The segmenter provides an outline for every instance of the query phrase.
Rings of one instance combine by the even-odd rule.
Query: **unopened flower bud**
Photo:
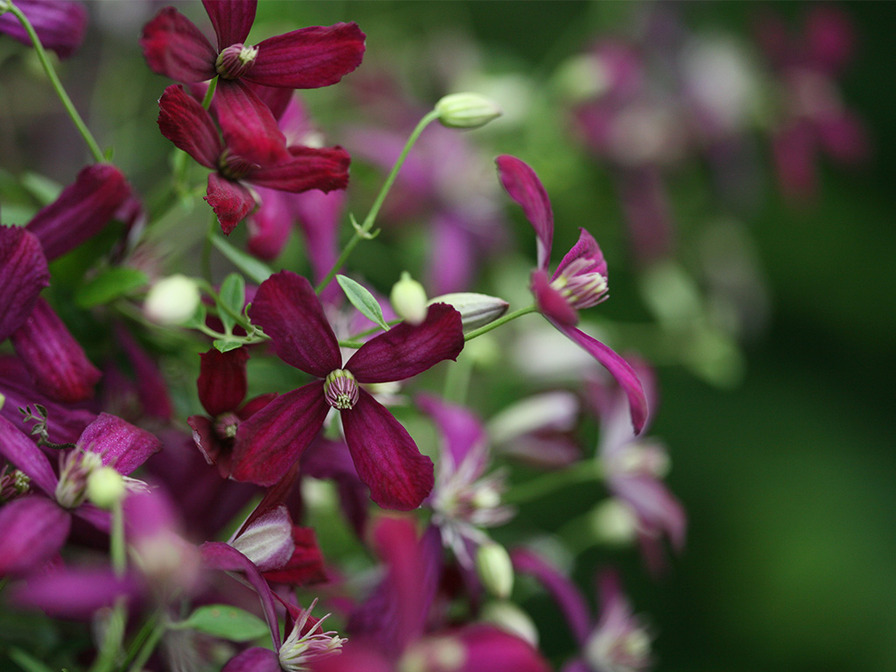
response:
[[[156,282],[150,290],[144,303],[144,313],[151,320],[160,324],[175,325],[184,323],[194,315],[201,299],[198,287],[194,280],[181,274],[176,274]]]
[[[93,471],[89,476],[87,482],[87,499],[101,509],[111,510],[115,504],[122,501],[128,491],[124,477],[112,467],[104,466]]]
[[[485,588],[493,595],[501,599],[507,599],[512,592],[514,577],[514,573],[511,560],[505,548],[497,543],[490,541],[479,546],[476,557],[476,565],[477,573]]]
[[[285,565],[292,556],[295,546],[292,536],[292,523],[285,506],[281,506],[258,518],[233,540],[230,544],[253,562],[260,570],[265,571],[279,568]]]
[[[633,543],[637,539],[638,527],[638,521],[635,512],[622,500],[615,498],[609,498],[597,505],[589,514],[591,529],[598,541],[615,546],[626,546]]]
[[[439,120],[444,126],[454,128],[478,128],[501,115],[502,111],[495,103],[480,94],[466,92],[447,95],[440,99],[436,104],[434,110],[439,113]]]
[[[461,314],[463,330],[472,330],[490,323],[503,315],[507,311],[509,304],[500,298],[478,293],[466,292],[445,294],[431,299],[429,303],[446,303],[455,308]]]
[[[538,631],[530,616],[514,603],[507,601],[489,601],[484,607],[481,614],[482,620],[496,625],[504,630],[516,635],[528,642],[534,647],[538,647]]]
[[[408,272],[402,272],[400,280],[393,286],[390,296],[390,302],[397,315],[411,324],[420,324],[425,320],[427,312],[427,299],[425,291],[422,285],[411,277]]]

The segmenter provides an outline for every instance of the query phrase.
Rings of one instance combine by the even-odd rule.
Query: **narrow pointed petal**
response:
[[[416,400],[421,409],[433,419],[438,427],[448,453],[452,459],[455,469],[469,456],[473,455],[477,462],[473,478],[478,477],[485,467],[486,450],[483,450],[486,439],[485,431],[479,419],[467,408],[447,403],[433,395],[419,395]]]
[[[48,459],[33,441],[6,419],[0,416],[0,453],[11,463],[31,479],[32,483],[53,498],[58,481],[57,477]]]
[[[259,647],[252,647],[242,652],[233,658],[222,668],[222,672],[281,672],[282,670],[278,655],[275,651]]]
[[[140,44],[149,67],[155,72],[180,82],[189,83],[206,81],[216,76],[215,63],[217,56],[217,51],[197,27],[182,14],[172,7],[166,7],[144,27]]]
[[[98,610],[104,607],[110,607],[121,598],[135,599],[141,591],[141,586],[139,581],[133,574],[118,578],[110,568],[94,568],[73,570],[64,568],[29,577],[27,585],[20,586],[13,592],[12,601],[19,606],[40,609],[48,615],[56,618],[87,619],[95,615]]]
[[[182,86],[172,85],[166,88],[159,100],[159,111],[158,123],[161,133],[179,148],[186,152],[196,161],[207,168],[216,169],[219,158],[223,151],[223,145],[213,120],[207,110],[197,101],[186,93]]]
[[[255,18],[257,6],[257,0],[203,0],[203,5],[213,25],[217,37],[219,50],[234,44],[244,42],[249,33]]]
[[[315,282],[321,281],[337,261],[339,252],[338,239],[339,226],[343,212],[346,197],[344,191],[334,190],[326,193],[316,190],[310,190],[290,198],[290,202],[305,240],[306,253],[312,268]],[[327,285],[332,292],[333,285]],[[328,296],[324,294],[325,301]]]
[[[28,369],[38,390],[59,401],[72,402],[82,401],[92,396],[94,386],[101,376],[101,372],[90,363],[81,347],[45,300],[39,299],[24,324],[11,335],[11,341],[16,351]]]
[[[521,205],[527,218],[534,228],[537,238],[537,260],[538,268],[545,269],[549,262],[553,237],[554,226],[552,208],[546,191],[532,168],[519,159],[508,155],[501,155],[496,160],[500,181],[511,198]]]
[[[262,574],[269,582],[278,583],[284,583],[301,586],[326,581],[327,577],[323,562],[323,557],[312,528],[297,526],[293,526],[292,537],[294,548],[292,555],[282,567],[271,571],[266,571]]]
[[[86,8],[78,2],[62,2],[54,0],[16,0],[16,5],[25,15],[33,27],[44,48],[54,51],[61,59],[69,58],[82,44],[86,30],[88,18]],[[11,12],[0,15],[0,33],[5,34],[29,46],[33,45],[30,37],[17,18]]]
[[[648,415],[648,406],[646,396],[640,380],[632,367],[620,356],[608,347],[575,327],[562,325],[554,323],[560,331],[583,348],[611,373],[624,391],[629,401],[630,411],[634,433],[639,434],[645,425]]]
[[[245,398],[247,391],[246,363],[249,357],[247,349],[241,348],[223,353],[214,348],[200,355],[200,372],[197,382],[199,398],[205,410],[213,417],[228,411],[235,411]]]
[[[400,423],[366,391],[361,390],[358,402],[353,409],[341,413],[345,437],[360,478],[371,490],[371,499],[383,508],[406,510],[417,508],[432,490],[434,483],[434,473],[432,461],[420,453],[412,438]]]
[[[269,108],[249,87],[238,81],[221,80],[218,85],[212,106],[219,123],[228,153],[235,155],[253,166],[264,166],[288,160],[290,156],[286,144],[286,140]]]
[[[64,544],[68,536],[71,523],[70,515],[50,500],[39,496],[29,496],[4,504],[0,509],[0,577],[31,573],[54,556]]]
[[[89,425],[82,434],[77,444],[81,449],[99,454],[104,465],[113,467],[123,475],[128,475],[147,460],[151,455],[161,450],[162,445],[161,440],[149,432],[133,425],[116,416],[101,412],[98,418]]]
[[[345,75],[356,69],[361,63],[365,49],[365,36],[355,23],[339,23],[327,27],[317,26],[300,29],[266,39],[257,45],[259,52],[253,68],[244,76],[247,80],[263,85],[302,89],[318,88],[335,84]]]
[[[538,651],[528,642],[498,627],[485,624],[475,624],[464,627],[456,633],[456,637],[461,643],[465,652],[465,660],[458,672],[490,672],[494,670],[513,670],[513,672],[551,672],[551,667]],[[440,638],[433,641],[438,645]]]
[[[240,481],[247,481],[262,485],[273,485],[300,458],[303,451],[320,430],[329,409],[323,393],[323,381],[317,381],[280,396],[240,424],[234,444],[232,461],[233,479]]]
[[[216,173],[210,173],[208,177],[207,194],[204,198],[212,208],[218,219],[224,234],[229,235],[238,224],[249,215],[256,206],[256,202],[250,190],[239,182],[227,180]]]
[[[324,313],[319,300],[307,279],[289,271],[282,271],[273,275],[261,284],[249,310],[249,315],[253,323],[259,325],[270,338],[275,351],[280,358],[290,365],[320,378],[324,378],[333,370],[341,367],[342,360],[336,337]]]
[[[247,249],[253,256],[266,261],[274,260],[282,251],[286,244],[293,229],[292,215],[289,206],[289,200],[292,196],[280,191],[257,186],[256,192],[261,202],[259,207],[248,219],[248,234]]]
[[[579,318],[577,310],[571,306],[568,300],[558,291],[551,286],[547,271],[537,268],[531,275],[531,290],[536,301],[539,311],[549,319],[559,324],[571,326],[577,324]]]
[[[56,200],[38,212],[26,228],[40,240],[46,259],[51,260],[69,251],[100,232],[132,195],[131,190],[123,174],[115,166],[108,164],[94,164],[83,169],[79,172],[74,183],[65,188]]]
[[[326,192],[345,188],[348,183],[348,171],[351,157],[340,147],[325,148],[291,147],[289,157],[275,164],[251,169],[245,179],[260,186],[295,193],[316,189]]]
[[[0,342],[5,340],[22,325],[33,309],[43,288],[49,285],[49,271],[40,243],[36,237],[21,227],[0,226]]]
[[[438,303],[429,307],[426,318],[420,325],[413,325],[403,322],[364,344],[348,361],[345,368],[351,371],[359,383],[374,383],[398,381],[414,376],[447,359],[455,360],[463,348],[464,340],[460,313],[449,305]]]
[[[577,274],[586,272],[591,273],[596,272],[607,278],[607,265],[599,245],[590,233],[584,229],[580,227],[580,236],[576,243],[562,259],[555,272],[553,278],[560,276],[572,263],[581,260],[581,264],[576,265],[582,267],[575,270]]]

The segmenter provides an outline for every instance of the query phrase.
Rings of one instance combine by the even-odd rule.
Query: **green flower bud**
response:
[[[484,586],[491,594],[500,599],[507,599],[512,592],[514,577],[514,572],[509,554],[503,546],[492,541],[488,541],[480,546],[477,552],[475,565],[478,575]]]
[[[500,298],[478,293],[465,292],[447,294],[431,299],[429,303],[446,303],[452,306],[461,314],[464,331],[475,329],[490,323],[503,315],[507,311],[509,304]]]
[[[108,510],[123,499],[127,491],[126,483],[123,476],[112,467],[104,466],[93,470],[87,480],[86,492],[88,500],[100,508]]]
[[[144,303],[144,313],[151,320],[159,324],[176,325],[184,323],[193,316],[200,303],[201,298],[197,284],[194,280],[181,274],[176,274],[156,282],[150,290]]]
[[[478,128],[501,115],[502,111],[494,102],[479,94],[466,92],[447,95],[437,102],[434,109],[439,115],[439,120],[444,126],[454,128]]]
[[[427,312],[427,299],[425,291],[422,285],[411,277],[407,271],[402,272],[400,280],[393,287],[390,294],[390,302],[397,315],[411,324],[420,324],[425,320]]]
[[[490,601],[483,608],[481,614],[482,620],[493,624],[527,641],[534,647],[538,647],[538,631],[530,616],[513,602],[503,601]]]

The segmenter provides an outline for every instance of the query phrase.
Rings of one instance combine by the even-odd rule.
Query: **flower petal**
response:
[[[36,237],[23,228],[0,226],[0,342],[4,341],[13,332],[21,326],[31,312],[43,288],[49,285],[49,271],[40,243]]]
[[[198,392],[200,401],[209,415],[216,416],[229,411],[235,411],[245,398],[247,391],[246,363],[249,357],[248,352],[244,347],[222,353],[214,348],[200,355],[200,372],[197,382]]]
[[[223,152],[223,145],[211,115],[203,108],[201,104],[185,92],[182,86],[170,85],[165,90],[159,100],[159,111],[158,124],[163,135],[179,148],[186,152],[196,161],[207,168],[216,169],[219,158]]]
[[[260,206],[248,219],[248,232],[247,249],[254,256],[266,261],[274,260],[283,250],[293,229],[292,217],[289,206],[289,200],[292,196],[280,191],[257,186],[256,191],[260,201]]]
[[[266,571],[262,574],[269,582],[278,583],[284,583],[301,586],[326,581],[327,577],[323,562],[323,557],[313,529],[308,527],[292,526],[292,538],[294,549],[292,555],[282,567],[270,571]]]
[[[534,228],[537,236],[537,258],[538,268],[546,269],[550,258],[554,226],[552,208],[546,191],[532,168],[519,159],[508,155],[501,155],[496,160],[500,181],[511,198],[521,205],[527,218]]]
[[[219,122],[227,152],[254,166],[267,166],[271,164],[288,160],[290,156],[287,149],[286,140],[269,108],[250,88],[241,82],[221,79],[219,83],[211,107]]]
[[[248,481],[261,485],[273,485],[301,455],[303,451],[320,430],[330,408],[323,395],[323,381],[316,381],[280,396],[240,424],[235,439],[232,461],[233,479],[240,481]]]
[[[350,410],[341,412],[343,426],[347,443],[360,478],[371,490],[371,499],[383,508],[409,510],[418,507],[430,492],[434,484],[434,474],[432,461],[420,453],[412,438],[400,423],[366,391],[362,389],[357,404]]]
[[[465,652],[465,660],[458,672],[490,672],[494,670],[512,670],[516,672],[550,672],[551,668],[539,652],[527,641],[498,627],[486,624],[473,624],[460,629],[451,639],[458,638]],[[436,648],[443,639],[440,637],[432,640]]]
[[[426,318],[420,325],[413,325],[403,322],[365,343],[347,362],[345,368],[351,371],[359,383],[374,383],[398,381],[417,375],[445,359],[455,360],[463,348],[464,340],[460,313],[449,305],[438,303],[429,307]]]
[[[434,420],[443,438],[446,451],[451,457],[455,471],[468,456],[475,460],[475,469],[471,469],[471,478],[474,479],[481,475],[486,465],[487,455],[485,431],[480,421],[473,412],[464,407],[448,403],[432,395],[419,395],[416,399],[418,406]]]
[[[162,447],[161,441],[151,433],[135,426],[116,416],[102,412],[83,432],[77,443],[80,448],[100,455],[104,465],[113,467],[123,475],[128,475]]]
[[[648,406],[644,390],[639,378],[632,367],[620,356],[608,347],[575,327],[562,325],[552,321],[554,325],[564,334],[583,348],[610,372],[625,392],[629,402],[631,417],[635,435],[639,434],[645,425],[648,415]]]
[[[40,240],[46,259],[51,260],[67,252],[98,233],[115,215],[131,196],[131,190],[123,174],[115,166],[108,164],[94,164],[83,169],[79,172],[74,183],[65,188],[56,200],[39,211],[26,227],[32,233]]]
[[[87,26],[87,10],[82,4],[75,2],[61,2],[54,0],[16,0],[16,5],[25,15],[33,27],[44,48],[54,51],[62,59],[70,57],[83,41]],[[27,32],[19,21],[10,11],[0,15],[0,33],[6,34],[31,47],[32,42]]]
[[[317,26],[304,28],[266,39],[257,45],[258,53],[254,67],[244,75],[245,79],[263,85],[302,89],[318,88],[335,84],[345,75],[356,69],[361,63],[365,49],[365,35],[355,23],[338,23],[327,27]]]
[[[13,601],[18,605],[24,607],[39,608],[47,614],[56,618],[88,619],[103,607],[111,607],[121,597],[135,598],[140,592],[140,582],[132,575],[118,578],[110,568],[73,570],[67,569],[54,570],[44,574],[29,577],[27,585],[19,587],[13,594]]]
[[[71,516],[53,501],[40,496],[29,496],[4,504],[0,509],[0,530],[4,531],[0,537],[0,577],[12,574],[24,574],[36,570],[62,548],[68,536],[71,523]]]
[[[281,672],[282,670],[278,655],[275,651],[259,647],[252,647],[242,652],[233,658],[222,668],[222,672]]]
[[[254,21],[257,7],[257,0],[203,0],[203,5],[213,25],[217,37],[219,50],[234,44],[244,42],[250,31]]]
[[[249,189],[240,183],[223,178],[216,173],[210,173],[208,179],[207,194],[205,198],[216,214],[224,234],[229,235],[238,224],[249,215],[256,205],[256,201]]]
[[[155,72],[181,82],[189,83],[206,81],[216,76],[215,62],[217,57],[217,52],[208,40],[194,24],[182,14],[172,7],[165,7],[144,27],[140,43],[148,66]]]
[[[290,365],[320,378],[324,378],[335,369],[340,368],[342,360],[336,337],[324,313],[319,300],[307,279],[289,271],[282,271],[271,276],[261,284],[249,309],[249,315],[253,323],[259,325],[270,338],[275,351],[280,358]]]
[[[549,319],[559,324],[573,326],[579,321],[578,312],[561,293],[552,287],[546,269],[537,269],[531,273],[531,290],[536,301],[539,311]]]
[[[350,160],[349,154],[339,147],[325,148],[291,147],[289,157],[275,164],[251,169],[245,179],[260,186],[295,193],[303,192],[312,189],[318,189],[325,192],[345,188],[348,182],[348,171]]]
[[[582,260],[586,265],[576,269],[576,274],[598,272],[606,279],[608,277],[606,261],[598,244],[591,234],[583,228],[580,228],[580,235],[578,240],[562,259],[552,278],[558,278],[569,265],[578,260]]]

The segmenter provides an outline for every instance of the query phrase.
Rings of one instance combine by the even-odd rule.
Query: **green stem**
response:
[[[122,501],[120,500],[114,503],[111,513],[112,517],[110,535],[110,556],[113,570],[118,577],[124,576],[126,569],[126,549],[123,510]]]
[[[53,87],[74,124],[86,143],[96,161],[100,163],[104,162],[105,158],[102,151],[81,117],[64,88],[36,32],[28,19],[20,9],[10,2],[7,9],[18,19],[28,34],[36,51],[39,60]]]
[[[465,341],[471,340],[501,326],[506,323],[513,320],[536,311],[537,307],[533,305],[506,314],[490,323],[466,333],[464,336]]]
[[[603,474],[600,464],[594,460],[587,459],[560,471],[548,472],[525,483],[514,485],[503,497],[504,502],[510,504],[517,504],[548,495],[560,489],[579,483],[600,480]]]
[[[141,630],[134,639],[132,644],[132,648],[139,646],[140,648],[127,659],[121,669],[123,669],[130,659],[131,662],[130,667],[127,669],[131,672],[139,672],[143,667],[155,649],[160,639],[166,630],[165,621],[160,614],[156,613],[145,623]]]
[[[216,75],[210,82],[203,100],[202,103],[203,108],[207,110],[209,109],[215,92],[217,87],[218,79]]]
[[[386,197],[391,189],[404,162],[411,149],[425,128],[431,123],[439,118],[439,113],[433,110],[422,118],[410,135],[403,149],[386,179],[371,208],[361,225],[357,226],[354,234],[345,247],[334,265],[315,289],[316,293],[320,294],[344,264],[356,245],[369,233],[384,202]]]
[[[445,381],[443,394],[445,401],[457,404],[463,404],[466,400],[469,387],[469,383],[472,376],[474,358],[469,356],[465,357],[462,354],[457,360],[448,367]]]

